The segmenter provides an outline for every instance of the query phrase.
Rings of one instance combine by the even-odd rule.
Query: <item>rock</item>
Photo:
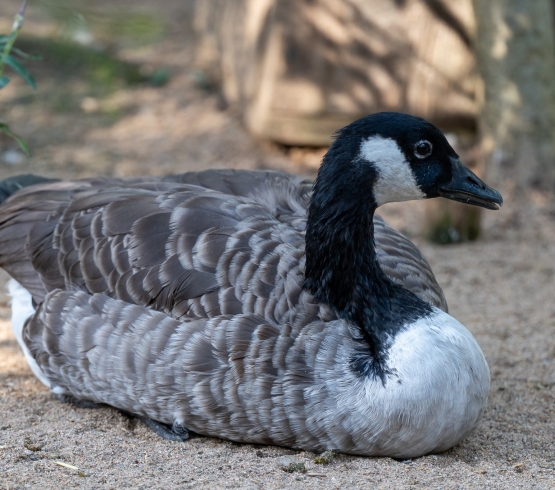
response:
[[[280,459],[277,465],[282,470],[289,473],[299,472],[302,473],[306,473],[306,468],[304,462],[295,461],[292,457],[285,456]]]
[[[26,449],[30,451],[35,452],[39,451],[42,449],[43,445],[34,441],[28,436],[26,436],[23,444]]]
[[[315,457],[313,461],[317,464],[322,464],[326,465],[332,463],[333,459],[337,458],[339,454],[337,451],[333,450],[329,450]]]

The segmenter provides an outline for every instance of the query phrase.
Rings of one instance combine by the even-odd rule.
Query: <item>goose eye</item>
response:
[[[417,142],[414,148],[414,153],[417,158],[422,159],[427,157],[431,155],[432,151],[432,145],[429,141],[425,140],[424,140]]]

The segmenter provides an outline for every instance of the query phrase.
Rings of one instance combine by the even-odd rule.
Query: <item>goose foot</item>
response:
[[[183,442],[189,438],[189,434],[186,428],[184,428],[179,422],[174,422],[171,428],[167,425],[156,421],[146,417],[138,416],[136,417],[143,422],[146,426],[159,436],[167,440],[174,441]]]
[[[105,405],[88,400],[81,400],[74,397],[70,395],[64,394],[56,394],[57,399],[63,403],[67,403],[72,405],[77,408],[88,409],[103,408]]]

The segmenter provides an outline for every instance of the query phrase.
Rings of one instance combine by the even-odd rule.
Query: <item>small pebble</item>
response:
[[[338,452],[334,450],[329,450],[315,457],[313,461],[317,464],[322,464],[326,465],[331,463],[334,459],[338,457]]]
[[[24,439],[24,443],[23,444],[26,449],[31,451],[34,452],[40,451],[42,449],[43,445],[38,443],[34,441],[28,436],[27,435]]]
[[[282,470],[289,473],[299,472],[300,473],[306,473],[306,468],[303,462],[299,462],[290,457],[286,456],[281,458],[278,463],[278,467]]]

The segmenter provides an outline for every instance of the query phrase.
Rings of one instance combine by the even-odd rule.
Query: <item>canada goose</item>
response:
[[[415,246],[373,214],[377,207],[387,202],[442,197],[497,210],[503,197],[464,167],[440,130],[421,118],[395,113],[379,113],[362,118],[340,130],[324,158],[312,191],[311,182],[282,173],[217,170],[159,178],[103,179],[49,182],[26,176],[28,186],[14,193],[0,207],[0,264],[13,278],[13,328],[36,376],[58,396],[111,405],[152,421],[161,430],[185,440],[188,431],[242,442],[273,444],[314,451],[335,449],[346,453],[410,458],[451,448],[476,426],[487,402],[490,369],[473,335],[444,311],[446,303],[429,267]]]

